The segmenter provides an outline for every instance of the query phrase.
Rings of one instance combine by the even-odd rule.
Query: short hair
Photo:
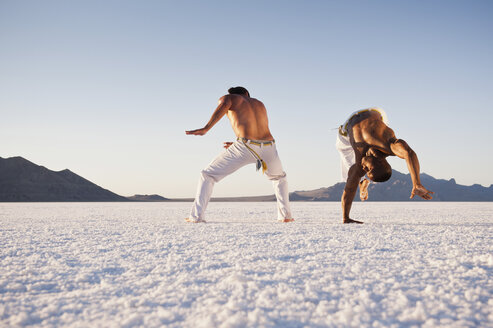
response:
[[[388,162],[383,158],[382,158],[377,161],[374,162],[374,166],[370,172],[369,171],[367,175],[372,181],[377,182],[384,182],[390,179],[390,178],[392,174],[392,169]]]
[[[244,95],[249,97],[250,95],[247,89],[243,87],[239,86],[235,87],[232,87],[228,89],[228,93],[231,94],[235,94]]]

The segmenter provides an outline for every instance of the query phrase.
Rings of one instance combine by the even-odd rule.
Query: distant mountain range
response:
[[[433,196],[433,201],[493,201],[493,184],[487,188],[477,184],[470,186],[458,185],[454,179],[447,180],[437,179],[427,174],[423,173],[420,175],[422,184],[429,190],[436,192]],[[410,174],[404,174],[394,170],[390,180],[384,183],[371,183],[369,187],[369,197],[368,201],[408,201],[412,190],[412,182]],[[345,183],[341,182],[327,188],[322,188],[309,191],[296,191],[290,194],[290,199],[294,201],[340,201],[342,193],[344,189]],[[414,196],[413,200],[418,201],[425,201],[418,196]],[[359,195],[357,195],[354,200],[359,202]]]
[[[136,195],[128,197],[123,197],[101,187],[81,177],[67,169],[57,172],[35,164],[21,157],[14,157],[5,159],[0,157],[0,202],[86,202],[97,201],[101,202],[126,201],[154,202],[171,201],[190,201],[194,199],[170,199],[157,195]],[[421,177],[422,183],[426,188],[435,192],[433,201],[493,201],[493,185],[486,187],[476,184],[471,186],[457,185],[454,179],[447,180],[437,179],[422,172]],[[392,178],[384,183],[372,183],[369,187],[369,201],[408,201],[412,187],[410,175],[393,170]],[[330,187],[307,191],[297,191],[290,193],[290,201],[340,201],[345,183],[340,182]],[[275,195],[265,196],[214,198],[210,201],[275,201]],[[413,199],[420,202],[422,199],[417,196]],[[356,196],[355,201],[359,201],[360,197]]]
[[[170,199],[162,197],[162,196],[154,194],[150,195],[143,195],[135,194],[137,195],[127,197],[128,200],[135,201],[148,202],[152,202],[169,201]]]
[[[5,202],[71,202],[100,201],[104,202],[109,201],[128,201],[125,197],[120,196],[108,190],[104,189],[66,169],[58,172],[52,171],[42,166],[37,165],[21,157],[14,157],[5,159],[0,157],[0,201]]]

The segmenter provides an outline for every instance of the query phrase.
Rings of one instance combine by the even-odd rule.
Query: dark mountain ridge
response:
[[[420,174],[422,184],[429,190],[435,192],[432,201],[493,201],[493,185],[486,187],[477,184],[470,186],[458,185],[454,179],[447,180],[441,179],[437,179],[425,173]],[[412,188],[412,182],[410,174],[406,174],[393,170],[392,176],[389,181],[382,183],[371,183],[369,187],[369,199],[366,201],[405,201],[409,200]],[[290,199],[294,201],[340,201],[345,184],[343,181],[330,187],[307,191],[296,191],[290,194]],[[418,196],[415,196],[412,201],[425,201]],[[359,196],[357,195],[354,200],[359,202]]]
[[[108,190],[102,188],[67,169],[57,172],[35,164],[21,157],[13,157],[4,159],[0,157],[0,201],[5,202],[60,202],[109,201],[129,201],[124,197],[120,196]]]
[[[137,195],[127,197],[127,199],[134,201],[145,202],[154,202],[167,201],[170,200],[159,195],[154,194],[150,195],[145,194],[147,195],[135,194]]]

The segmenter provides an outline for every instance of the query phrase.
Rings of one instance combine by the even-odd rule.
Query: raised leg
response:
[[[364,179],[359,183],[360,197],[361,201],[364,201],[368,199],[368,187],[370,183],[369,180],[365,179]]]

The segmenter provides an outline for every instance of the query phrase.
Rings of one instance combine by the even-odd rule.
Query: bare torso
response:
[[[256,99],[241,95],[234,94],[223,96],[222,100],[230,103],[227,115],[230,121],[232,127],[237,137],[255,140],[274,140],[274,139],[269,130],[267,112],[265,107],[262,102]]]
[[[348,131],[351,144],[355,152],[357,162],[362,157],[372,148],[381,151],[385,156],[394,155],[389,145],[396,140],[394,131],[383,122],[381,116],[378,112],[371,111],[362,113],[352,119],[349,123]]]

